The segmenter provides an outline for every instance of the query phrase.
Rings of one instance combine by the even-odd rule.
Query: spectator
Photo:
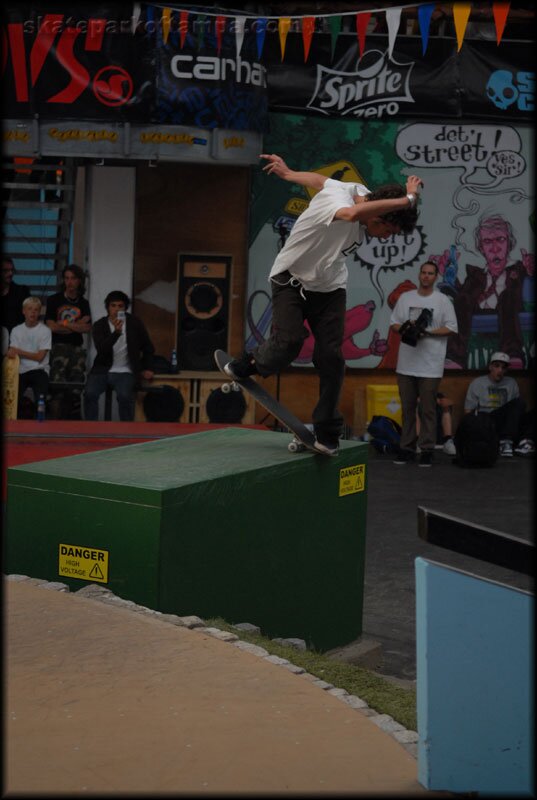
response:
[[[5,256],[2,258],[1,277],[1,287],[0,314],[2,322],[2,326],[6,328],[9,334],[15,326],[25,323],[25,320],[22,308],[23,301],[30,296],[30,292],[27,286],[17,284],[13,282],[13,277],[15,272],[14,261],[9,257]]]
[[[52,332],[52,346],[50,379],[51,383],[67,384],[65,383],[84,384],[86,369],[86,350],[84,346],[83,335],[91,330],[91,315],[89,303],[84,296],[85,286],[85,273],[77,264],[70,264],[62,270],[63,290],[48,297],[45,321]],[[50,404],[51,416],[56,419],[66,418],[81,419],[81,387],[71,388],[61,386],[53,391]]]
[[[436,412],[438,387],[443,375],[448,336],[457,330],[457,323],[452,304],[448,297],[433,288],[438,275],[438,266],[433,262],[425,261],[420,268],[418,289],[402,293],[393,309],[390,322],[392,329],[402,336],[398,354],[396,372],[402,408],[402,430],[399,453],[393,461],[397,464],[403,464],[415,460],[416,446],[421,449],[419,466],[428,467],[432,465],[436,436]],[[416,428],[416,417],[418,398],[421,406],[421,423],[419,437]]]
[[[465,413],[474,412],[490,414],[499,438],[499,456],[504,457],[512,457],[514,452],[520,455],[529,455],[535,453],[534,438],[534,412],[526,412],[526,404],[520,396],[519,387],[515,379],[506,375],[510,362],[510,356],[503,352],[495,352],[491,357],[487,375],[477,377],[469,384],[464,405]]]
[[[452,416],[453,408],[453,401],[442,393],[438,392],[436,396],[436,443],[441,446],[444,453],[451,456],[456,456],[456,448],[453,439],[453,420]],[[416,433],[419,438],[421,422],[421,405],[418,398],[418,406],[416,422]]]
[[[19,415],[22,408],[22,402],[25,391],[30,387],[33,393],[36,406],[40,395],[47,397],[49,378],[49,361],[51,345],[51,332],[39,319],[41,311],[41,301],[36,297],[27,297],[21,305],[25,322],[14,327],[10,335],[10,343],[6,354],[9,359],[19,355],[20,360],[19,373]]]
[[[108,386],[114,387],[117,394],[120,421],[130,421],[134,420],[135,392],[136,384],[139,377],[147,381],[152,380],[154,372],[153,361],[154,347],[143,323],[137,317],[126,313],[130,302],[128,296],[121,291],[111,291],[104,300],[107,315],[96,321],[92,329],[92,334],[97,353],[86,383],[84,401],[85,419],[90,420],[98,420],[98,399]]]

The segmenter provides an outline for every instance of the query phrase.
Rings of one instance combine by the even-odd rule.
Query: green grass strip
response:
[[[221,617],[205,620],[207,626],[214,627],[236,634],[240,639],[262,647],[270,653],[284,658],[319,678],[363,699],[369,706],[380,714],[387,714],[409,730],[417,731],[416,706],[416,693],[414,689],[409,689],[395,685],[384,678],[362,667],[335,661],[327,656],[312,650],[304,651],[277,643],[270,639],[261,635],[238,630]]]

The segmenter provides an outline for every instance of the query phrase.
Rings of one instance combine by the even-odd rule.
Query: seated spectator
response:
[[[525,403],[521,397],[516,379],[506,376],[510,361],[509,355],[502,352],[494,352],[489,363],[488,374],[474,379],[469,385],[464,405],[465,413],[476,412],[490,414],[499,438],[499,455],[503,457],[512,457],[514,452],[521,455],[529,455],[535,453],[533,423],[533,412],[526,412]]]
[[[91,332],[91,315],[89,303],[84,296],[85,284],[85,273],[77,264],[70,264],[63,269],[62,274],[63,286],[61,291],[50,296],[47,301],[45,321],[52,332],[52,346],[50,376],[51,383],[67,383],[84,384],[86,369],[86,350],[84,346],[83,334]],[[61,387],[53,390],[50,403],[50,416],[55,419],[81,419],[81,400],[82,388]]]
[[[22,408],[24,394],[27,388],[31,387],[36,407],[40,395],[47,397],[49,378],[49,360],[51,345],[51,332],[39,319],[41,311],[41,301],[36,297],[27,297],[22,304],[22,309],[25,322],[14,327],[10,335],[10,341],[6,356],[11,359],[16,356],[20,357],[18,408],[20,417]]]
[[[92,334],[97,353],[93,365],[87,378],[84,395],[84,411],[86,420],[98,420],[98,399],[108,386],[114,388],[117,395],[120,421],[132,421],[134,416],[136,385],[140,377],[149,382],[153,377],[153,356],[155,349],[141,320],[134,316],[126,313],[130,302],[128,296],[121,291],[111,291],[104,300],[107,315],[96,321],[92,328]]]
[[[453,404],[452,400],[443,394],[438,392],[436,396],[436,417],[437,421],[436,430],[436,437],[437,445],[441,446],[444,453],[451,456],[456,456],[456,450],[453,438],[453,422],[452,418]],[[421,418],[421,406],[418,399],[418,406],[416,418],[416,431],[419,437]]]
[[[0,300],[0,317],[2,321],[2,326],[8,330],[8,334],[17,325],[24,323],[24,316],[22,310],[23,301],[30,296],[30,292],[27,286],[21,285],[14,283],[13,278],[15,272],[14,261],[9,257],[5,256],[2,258],[1,275]]]

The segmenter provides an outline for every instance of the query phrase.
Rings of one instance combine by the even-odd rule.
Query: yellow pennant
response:
[[[287,36],[291,25],[291,18],[285,17],[287,18],[281,17],[283,18],[279,18],[278,25],[281,53],[281,59],[283,62],[284,56]]]
[[[458,46],[456,50],[460,51],[463,41],[466,28],[470,14],[471,8],[471,3],[467,2],[457,2],[453,4],[453,14]]]
[[[172,9],[168,7],[164,7],[162,11],[162,16],[161,20],[163,41],[166,45],[171,25],[171,17]]]

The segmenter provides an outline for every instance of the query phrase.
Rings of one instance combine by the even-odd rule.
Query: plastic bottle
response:
[[[171,358],[171,364],[172,372],[177,372],[178,367],[177,352],[174,348],[172,351]]]
[[[46,413],[45,398],[43,394],[40,394],[39,397],[37,407],[37,421],[44,421],[45,419]]]

